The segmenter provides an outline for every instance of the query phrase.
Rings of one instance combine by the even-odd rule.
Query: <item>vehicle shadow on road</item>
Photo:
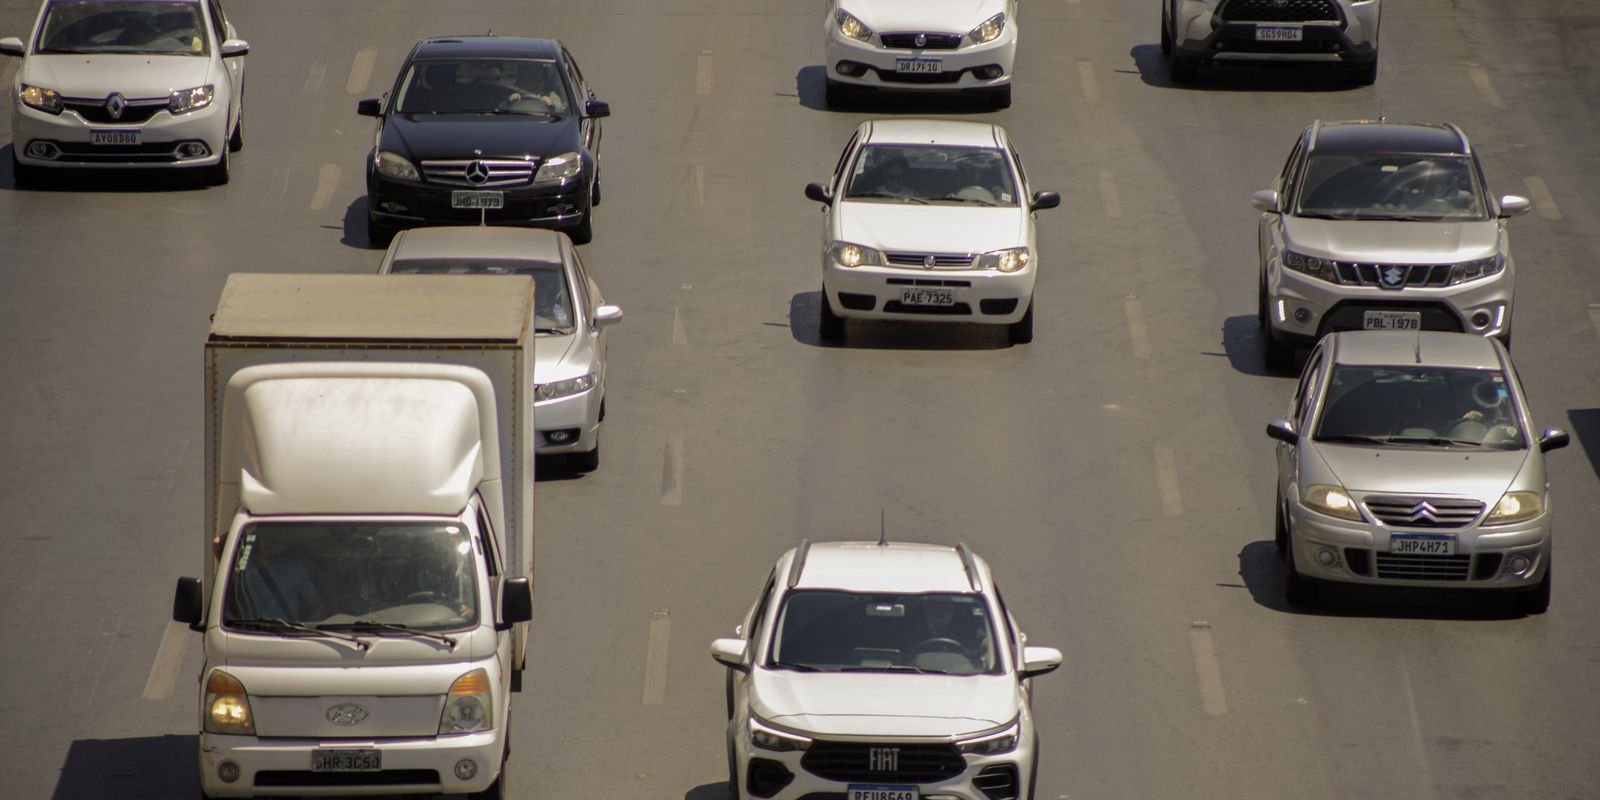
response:
[[[684,800],[725,800],[732,795],[727,781],[701,785],[689,790],[684,796]]]
[[[1239,574],[1257,604],[1276,612],[1306,616],[1474,621],[1515,619],[1522,616],[1505,593],[1482,590],[1443,589],[1438,590],[1399,588],[1351,584],[1320,584],[1318,603],[1312,607],[1290,607],[1285,600],[1284,587],[1286,566],[1273,541],[1265,540],[1249,543],[1239,552]]]
[[[125,193],[145,193],[183,191],[198,191],[209,188],[200,169],[150,169],[128,170],[100,169],[48,168],[43,177],[27,187],[18,187],[13,167],[12,145],[6,145],[0,156],[7,187],[16,192],[49,192],[72,193],[108,192]]]
[[[71,742],[51,800],[81,800],[85,798],[123,798],[127,800],[162,800],[179,797],[198,797],[200,793],[196,763],[198,744],[196,735],[167,735],[163,736],[119,739],[82,739]]]
[[[891,350],[998,350],[1010,347],[1006,325],[954,324],[852,320],[846,321],[846,336],[844,342],[823,342],[819,336],[818,323],[822,295],[820,290],[795,294],[791,299],[788,318],[791,335],[796,342],[813,347]]]
[[[1567,413],[1571,435],[1578,441],[1596,474],[1600,477],[1600,407],[1589,409],[1570,409]]]
[[[1240,315],[1226,318],[1223,325],[1223,344],[1230,366],[1237,371],[1247,375],[1267,377],[1296,377],[1305,354],[1298,354],[1292,369],[1280,372],[1270,370],[1265,367],[1263,353],[1265,333],[1261,329],[1254,315]]]
[[[367,231],[368,199],[364,192],[347,206],[342,223],[341,243],[349,247],[362,250],[387,250],[387,244],[380,245],[369,240]]]
[[[810,65],[801,68],[796,75],[796,90],[801,106],[811,110],[842,113],[865,113],[895,115],[940,115],[981,114],[993,111],[988,98],[980,94],[908,91],[904,92],[857,91],[846,107],[831,107],[826,102],[826,68],[822,65]]]
[[[1162,55],[1158,43],[1135,45],[1129,52],[1143,82],[1152,87],[1186,90],[1246,92],[1319,92],[1348,91],[1356,89],[1348,80],[1342,67],[1331,64],[1309,63],[1273,63],[1250,65],[1209,65],[1201,67],[1196,80],[1177,84],[1170,79],[1168,59]]]

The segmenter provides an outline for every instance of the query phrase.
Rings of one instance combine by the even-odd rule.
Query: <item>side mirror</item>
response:
[[[221,44],[220,51],[220,56],[223,58],[239,57],[248,54],[250,48],[247,41],[236,39],[228,39]]]
[[[1030,204],[1030,211],[1036,211],[1056,208],[1060,206],[1061,200],[1059,193],[1052,191],[1040,191],[1034,193],[1033,197]]]
[[[721,638],[713,641],[711,645],[711,654],[714,659],[725,666],[741,671],[748,671],[748,666],[745,662],[748,648],[748,640],[737,638]]]
[[[25,53],[25,46],[21,39],[17,37],[0,38],[0,55],[15,56],[23,56]]]
[[[1263,190],[1252,193],[1250,200],[1252,207],[1260,211],[1268,213],[1278,213],[1280,209],[1280,203],[1278,193],[1273,190]]]
[[[1570,442],[1570,435],[1565,431],[1555,428],[1546,428],[1539,440],[1539,448],[1541,452],[1548,452],[1568,446]]]
[[[585,101],[584,108],[585,116],[593,118],[600,118],[610,116],[609,102],[594,99],[590,99]]]
[[[1509,218],[1522,215],[1531,210],[1531,201],[1525,197],[1513,195],[1507,195],[1500,199],[1501,218]]]
[[[203,586],[199,578],[184,577],[177,580],[171,616],[173,621],[187,624],[193,631],[204,631],[203,614]]]
[[[623,317],[623,311],[619,306],[610,304],[601,304],[596,310],[593,319],[593,323],[596,328],[603,328],[621,321]]]
[[[501,622],[496,625],[497,630],[507,630],[514,624],[532,620],[532,587],[528,577],[516,577],[506,579],[502,585],[500,609]]]
[[[378,117],[382,115],[382,98],[369,98],[358,101],[357,114],[363,116]]]
[[[833,199],[824,185],[816,182],[806,184],[805,195],[808,199],[827,205],[831,205]]]
[[[1292,422],[1287,419],[1279,418],[1267,424],[1266,432],[1270,438],[1289,444],[1297,444],[1299,437]]]
[[[1057,669],[1063,663],[1063,654],[1055,648],[1046,647],[1024,646],[1023,651],[1023,664],[1020,673],[1022,680],[1046,674]]]

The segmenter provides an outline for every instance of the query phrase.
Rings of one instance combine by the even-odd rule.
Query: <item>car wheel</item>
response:
[[[1263,331],[1264,347],[1263,361],[1266,368],[1275,371],[1281,371],[1289,368],[1292,364],[1295,350],[1293,346],[1279,340],[1269,326]]]
[[[1034,336],[1034,303],[1031,297],[1023,317],[1016,322],[1008,325],[1008,339],[1012,345],[1032,343]]]
[[[1169,77],[1172,83],[1178,84],[1193,82],[1198,76],[1199,65],[1196,61],[1184,58],[1174,53],[1169,59]]]
[[[380,221],[375,217],[369,214],[367,220],[367,237],[369,245],[376,248],[386,248],[395,236],[396,229]]]
[[[1316,603],[1320,588],[1316,582],[1301,575],[1295,567],[1293,550],[1292,546],[1287,550],[1285,562],[1285,600],[1291,607],[1308,608]]]
[[[1347,77],[1354,86],[1370,86],[1376,82],[1378,75],[1378,61],[1375,57],[1372,61],[1353,65],[1347,68]]]
[[[1280,492],[1277,496],[1275,504],[1275,523],[1274,544],[1280,556],[1288,553],[1289,536],[1287,520],[1284,513],[1284,503]]]
[[[1008,109],[1012,104],[1012,86],[1008,84],[998,89],[991,90],[988,98],[991,108],[997,110]]]
[[[851,99],[851,93],[848,86],[828,79],[825,90],[825,105],[829,107],[840,108],[847,106]]]
[[[1537,615],[1545,613],[1548,609],[1551,596],[1551,567],[1547,564],[1544,577],[1538,585],[1532,590],[1516,592],[1515,608],[1522,613],[1530,615]]]
[[[591,205],[591,210],[585,213],[579,224],[570,229],[569,234],[574,244],[587,244],[593,241],[593,213]]]
[[[1170,30],[1170,19],[1167,12],[1167,6],[1163,4],[1162,13],[1160,39],[1160,49],[1163,56],[1171,57],[1173,48],[1173,42]]]
[[[1268,308],[1269,304],[1265,281],[1263,279],[1258,288],[1258,300],[1257,315],[1258,327],[1263,331],[1268,331]]]
[[[236,121],[228,143],[228,150],[235,152],[242,150],[244,143],[244,135],[243,124],[244,110],[242,92],[242,85],[241,88],[241,100],[239,113],[239,117]]]
[[[842,342],[845,338],[845,319],[836,315],[831,307],[825,284],[822,289],[819,305],[819,324],[818,331],[820,339],[825,342]]]
[[[596,177],[591,190],[591,208],[596,207],[601,204],[601,186],[600,177],[597,170]]]
[[[230,181],[229,160],[229,154],[227,146],[223,146],[218,163],[217,164],[203,168],[205,181],[209,186],[219,186],[226,185]]]
[[[1512,333],[1509,330],[1499,337],[1499,338],[1503,346],[1509,351],[1512,346]]]
[[[727,747],[728,774],[727,795],[730,800],[741,800],[742,796],[740,789],[735,749],[730,734]]]
[[[568,462],[571,468],[577,473],[587,473],[596,470],[600,463],[600,443],[597,435],[595,446],[589,451],[569,455]]]
[[[13,152],[13,188],[18,189],[24,189],[35,188],[40,185],[41,168],[21,163]]]

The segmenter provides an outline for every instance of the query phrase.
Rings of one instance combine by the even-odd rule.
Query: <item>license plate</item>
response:
[[[896,59],[896,73],[932,73],[936,74],[942,72],[942,59]]]
[[[453,209],[502,209],[504,205],[504,193],[499,191],[452,191],[451,198],[451,204]]]
[[[947,289],[909,288],[902,291],[901,303],[905,305],[922,306],[953,306],[955,302],[953,292]]]
[[[1390,536],[1390,553],[1397,554],[1442,555],[1446,556],[1456,555],[1456,540],[1454,536],[1431,534],[1395,534]]]
[[[139,131],[101,131],[90,131],[90,145],[139,145],[141,141]]]
[[[1263,42],[1300,42],[1303,37],[1303,27],[1296,25],[1257,25],[1255,29],[1255,40]]]
[[[1367,330],[1421,331],[1421,312],[1382,311],[1369,310],[1364,312],[1363,319],[1363,328]]]
[[[849,785],[846,800],[919,800],[919,791],[917,786],[887,785]]]
[[[368,772],[381,770],[381,751],[374,748],[360,749],[317,749],[312,752],[312,772]]]

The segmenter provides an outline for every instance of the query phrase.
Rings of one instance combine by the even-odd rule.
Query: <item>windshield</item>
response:
[[[572,328],[576,321],[565,271],[561,264],[535,261],[493,259],[400,259],[392,263],[390,270],[391,274],[430,274],[527,275],[533,277],[535,285],[535,325],[548,333],[553,329],[566,330]]]
[[[1337,153],[1314,155],[1308,160],[1299,192],[1299,216],[1370,220],[1477,221],[1488,219],[1482,190],[1470,157],[1433,154],[1367,154]]]
[[[942,146],[868,145],[862,149],[855,160],[846,195],[850,199],[864,199],[898,202],[1014,206],[1018,203],[1011,169],[1001,150],[990,148]]]
[[[1314,438],[1319,441],[1387,445],[1456,447],[1461,446],[1514,450],[1526,447],[1518,410],[1503,373],[1497,370],[1457,369],[1426,367],[1371,367],[1335,366]]]
[[[988,610],[980,594],[868,594],[829,590],[798,590],[786,596],[774,630],[769,666],[807,671],[900,671],[963,675],[997,672],[997,659]]]
[[[478,594],[471,532],[460,523],[274,523],[254,523],[245,528],[228,571],[223,625],[249,627],[250,621],[274,620],[316,628],[338,628],[360,622],[411,627],[423,631],[454,630],[476,625]]]
[[[412,63],[402,84],[395,108],[402,114],[478,114],[482,113],[569,114],[570,101],[557,64],[553,61],[502,59],[458,59],[422,59]]]
[[[153,2],[149,0],[122,2],[77,2],[73,0],[58,0],[47,7],[35,53],[109,53],[203,55],[208,52],[203,23],[198,4],[194,2]]]

